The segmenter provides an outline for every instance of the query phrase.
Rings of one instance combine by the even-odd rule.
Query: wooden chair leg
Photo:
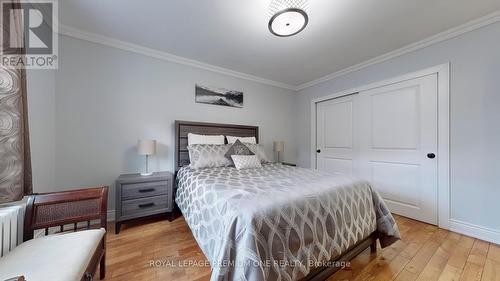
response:
[[[106,254],[104,251],[102,258],[101,258],[99,267],[100,269],[100,274],[99,276],[101,280],[105,278],[105,270],[106,272],[105,259]]]
[[[370,252],[372,253],[376,253],[377,251],[377,240],[374,240],[370,245]]]

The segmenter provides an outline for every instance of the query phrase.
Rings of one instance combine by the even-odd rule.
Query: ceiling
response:
[[[59,0],[60,23],[82,30],[113,38],[209,64],[295,86],[311,81],[397,49],[494,12],[500,10],[500,0],[310,0],[309,23],[305,30],[293,37],[283,38],[273,36],[268,30],[267,8],[270,0],[105,0]]]

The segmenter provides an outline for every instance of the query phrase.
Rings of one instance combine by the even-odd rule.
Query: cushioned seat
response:
[[[101,229],[89,230],[57,235],[52,235],[27,241],[18,246],[16,249],[0,259],[0,281],[17,276],[24,275],[27,281],[74,281],[81,280],[90,261],[106,231],[102,227]]]

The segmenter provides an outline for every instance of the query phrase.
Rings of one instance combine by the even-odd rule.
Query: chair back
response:
[[[58,192],[38,194],[34,194],[29,197],[26,209],[24,228],[24,241],[34,238],[34,230],[45,229],[45,235],[49,234],[49,228],[59,226],[61,232],[65,231],[64,226],[69,224],[73,224],[73,230],[77,231],[78,227],[78,223],[86,222],[86,229],[90,229],[91,221],[100,220],[100,227],[107,229],[107,207],[108,187],[99,187]]]

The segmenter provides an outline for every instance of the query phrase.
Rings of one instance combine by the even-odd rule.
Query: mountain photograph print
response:
[[[208,104],[225,106],[241,108],[243,107],[243,92],[242,92],[220,88],[196,85],[195,94],[195,101],[198,103],[203,103]]]

